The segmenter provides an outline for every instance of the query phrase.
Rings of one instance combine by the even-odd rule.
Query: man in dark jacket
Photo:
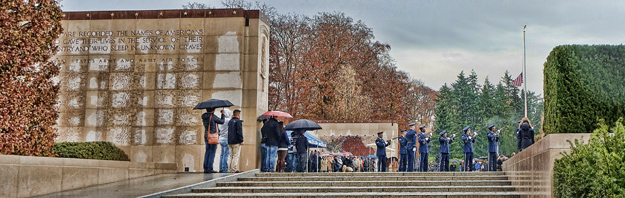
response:
[[[243,143],[244,138],[242,132],[242,126],[243,120],[240,120],[241,110],[236,109],[238,110],[234,110],[232,118],[228,124],[228,146],[231,153],[229,157],[230,165],[229,172],[239,173],[239,168],[240,148]]]
[[[527,118],[523,118],[521,124],[519,125],[520,131],[519,129],[520,148],[520,152],[533,144],[534,144],[534,136],[535,136],[533,128],[531,126],[530,120]]]
[[[464,133],[461,139],[463,140],[464,144],[463,151],[465,154],[464,162],[461,167],[464,167],[464,171],[469,171],[474,170],[473,161],[473,154],[474,150],[473,148],[473,144],[475,141],[475,137],[477,136],[477,132],[475,132],[472,136],[471,133],[470,126],[466,126],[468,127],[463,128]]]
[[[440,170],[441,172],[445,171],[449,171],[449,160],[450,144],[453,143],[453,139],[455,138],[455,134],[448,138],[446,132],[447,134],[446,130],[443,130],[440,134],[439,132],[440,137],[439,138],[440,148],[439,150],[441,155],[440,164]]]
[[[204,140],[206,145],[206,149],[203,166],[204,173],[217,173],[213,169],[214,160],[216,152],[217,144],[208,144],[208,136],[207,138],[208,133],[213,134],[218,132],[217,124],[224,124],[224,120],[225,116],[223,113],[220,118],[214,115],[215,108],[210,108],[205,110],[207,111],[202,115],[202,119],[205,130],[204,136]]]
[[[377,149],[376,154],[378,158],[378,172],[386,172],[386,146],[387,148],[390,144],[390,140],[387,142],[384,141],[383,136],[383,132],[378,132],[378,138],[376,139],[376,143]]]
[[[405,136],[406,134],[406,130],[404,129],[405,130],[401,130],[401,134],[398,138],[398,141],[400,145],[399,153],[400,155],[399,166],[399,170],[400,172],[404,172],[406,171],[407,161],[407,153],[406,148],[408,140],[407,140]]]
[[[416,123],[411,123],[410,125],[409,123],[410,129],[406,134],[407,144],[406,143],[407,163],[407,172],[413,172],[415,169],[415,159],[416,145],[417,141],[415,127]]]
[[[302,129],[298,129],[293,132],[295,132],[295,136],[293,138],[295,142],[294,152],[296,155],[297,162],[297,166],[296,171],[299,172],[305,172],[307,163],[308,142],[306,137],[305,134],[306,131]]]
[[[425,130],[425,125],[419,128],[421,132],[417,135],[419,144],[420,161],[420,165],[419,168],[420,172],[427,172],[428,170],[428,156],[429,150],[430,136],[426,135]]]
[[[265,166],[261,166],[262,172],[274,172],[275,168],[274,166],[276,163],[278,146],[280,141],[281,134],[281,130],[279,122],[273,117],[265,123],[261,129],[262,140],[261,141],[261,150],[265,151],[260,153],[265,154],[263,155],[260,162]]]
[[[495,124],[488,126],[489,131],[487,135],[488,141],[489,141],[488,146],[489,157],[488,162],[489,160],[488,167],[488,171],[496,171],[496,164],[498,149],[498,143],[499,139],[498,134],[499,136],[499,131],[495,132]]]

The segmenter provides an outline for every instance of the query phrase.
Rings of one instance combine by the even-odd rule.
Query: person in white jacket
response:
[[[224,109],[220,112],[224,115],[225,119],[224,120],[224,124],[219,124],[218,129],[219,127],[219,141],[221,149],[220,159],[219,172],[222,173],[227,173],[228,171],[228,167],[229,161],[228,163],[229,156],[228,135],[228,123],[231,119],[232,113],[229,109]]]

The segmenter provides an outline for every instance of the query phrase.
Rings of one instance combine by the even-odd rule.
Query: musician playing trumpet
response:
[[[498,147],[498,143],[500,130],[495,131],[495,124],[488,126],[489,131],[487,135],[489,143],[488,144],[489,159],[488,164],[488,171],[496,171],[497,151]]]
[[[441,155],[440,167],[440,171],[443,172],[443,171],[448,172],[449,170],[449,146],[453,141],[454,137],[455,139],[456,134],[454,134],[450,137],[447,137],[447,131],[445,130],[440,133],[439,134],[440,151]]]
[[[470,126],[466,126],[468,127],[463,128],[464,133],[461,139],[463,140],[464,144],[463,151],[465,154],[465,161],[463,165],[465,169],[465,171],[472,171],[475,169],[473,165],[473,154],[474,150],[473,148],[473,144],[475,141],[475,137],[476,137],[479,130],[471,134],[471,131]]]
[[[430,141],[431,135],[431,133],[430,133],[426,135],[425,131],[425,125],[418,128],[420,129],[420,133],[418,135],[419,148],[420,158],[420,162],[419,171],[422,172],[427,172],[428,170],[428,156],[429,150],[428,146]]]

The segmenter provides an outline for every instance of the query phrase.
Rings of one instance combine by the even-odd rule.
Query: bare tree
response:
[[[211,6],[206,4],[195,2],[187,2],[187,4],[186,5],[182,5],[183,9],[212,9],[215,8]]]

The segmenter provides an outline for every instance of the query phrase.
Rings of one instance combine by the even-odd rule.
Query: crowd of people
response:
[[[454,143],[457,134],[448,135],[446,130],[439,133],[438,140],[440,147],[436,162],[428,164],[429,146],[431,141],[432,133],[426,134],[425,126],[419,127],[419,133],[415,132],[416,123],[409,124],[410,130],[401,130],[401,136],[386,141],[382,138],[384,132],[378,132],[378,137],[375,142],[377,149],[375,157],[353,156],[349,155],[321,153],[316,150],[310,150],[304,128],[291,131],[290,139],[283,123],[272,116],[259,120],[263,122],[261,133],[261,172],[386,172],[391,166],[396,171],[404,172],[451,171],[497,171],[508,157],[499,154],[498,144],[500,131],[495,129],[495,124],[488,126],[488,160],[473,159],[473,144],[479,131],[471,133],[471,126],[462,129],[463,133],[461,140],[464,144],[463,148],[464,158],[457,164],[453,162],[449,164],[450,144]],[[243,138],[241,114],[241,110],[231,111],[227,109],[221,110],[221,116],[216,116],[214,108],[209,108],[202,116],[205,131],[204,140],[206,144],[206,150],[203,167],[205,173],[216,173],[213,167],[217,144],[221,146],[218,172],[223,173],[229,172],[239,173],[239,160]],[[534,143],[534,132],[528,119],[524,118],[518,122],[519,126],[516,133],[518,150],[521,151]],[[398,139],[400,145],[399,158],[387,158],[386,149],[393,139]],[[209,143],[209,135],[217,133],[219,141]],[[419,159],[415,159],[417,150],[419,154]]]

